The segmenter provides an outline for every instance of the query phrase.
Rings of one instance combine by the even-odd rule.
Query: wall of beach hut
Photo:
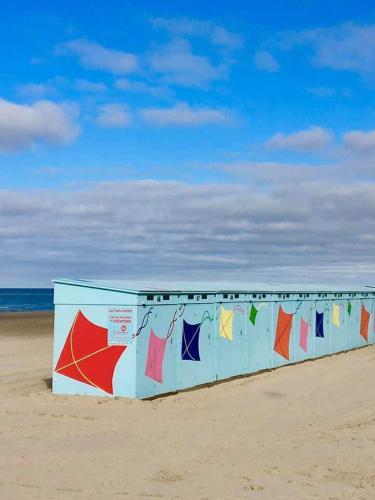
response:
[[[303,288],[290,292],[253,291],[241,292],[194,292],[172,293],[168,290],[150,293],[84,285],[66,282],[55,282],[55,321],[53,375],[53,391],[57,394],[79,394],[147,398],[233,377],[252,373],[364,346],[375,342],[374,304],[375,292],[361,290],[353,291],[343,290],[331,292],[306,292]]]

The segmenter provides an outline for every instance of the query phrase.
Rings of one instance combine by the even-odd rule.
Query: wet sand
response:
[[[48,313],[0,314],[0,490],[2,499],[26,498],[49,499],[67,498],[192,499],[373,499],[375,495],[375,347],[370,347],[196,390],[149,401],[53,396],[50,389],[52,354],[52,315]]]

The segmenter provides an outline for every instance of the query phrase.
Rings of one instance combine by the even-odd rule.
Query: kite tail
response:
[[[299,302],[294,313],[292,314],[296,314],[298,312],[302,305],[302,301],[299,301]]]
[[[309,314],[308,321],[309,326],[311,326],[312,317],[313,313],[313,307],[314,309],[313,305],[311,305]]]
[[[330,313],[330,308],[327,301],[326,301],[323,309],[323,313],[325,312]]]
[[[245,310],[241,305],[236,305],[233,309],[233,311],[235,311],[239,312],[244,315],[246,311]]]
[[[153,308],[153,306],[150,307],[150,308],[145,314],[142,319],[142,320],[141,324],[136,333],[136,334],[133,335],[133,338],[139,336],[142,331],[147,325],[149,320],[149,316],[151,315]]]
[[[175,325],[177,321],[184,313],[185,308],[185,304],[181,304],[177,310],[175,311],[172,319],[169,326],[167,335],[165,338],[166,340],[170,338],[173,332]]]
[[[212,316],[210,316],[209,312],[206,310],[205,310],[202,316],[200,324],[202,325],[204,322],[204,321],[208,320],[211,324],[214,320],[214,317]]]

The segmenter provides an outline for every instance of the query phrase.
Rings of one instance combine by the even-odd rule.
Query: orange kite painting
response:
[[[109,394],[113,394],[113,385],[112,381],[115,368],[120,357],[126,348],[126,346],[114,345],[108,345],[108,330],[89,321],[80,310],[78,311],[58,360],[54,371],[70,378],[102,390]]]
[[[289,346],[291,330],[293,318],[293,313],[286,313],[279,305],[278,317],[276,331],[274,347],[274,351],[285,358],[285,359],[289,360]]]
[[[370,313],[367,311],[363,304],[362,303],[361,315],[360,334],[366,342],[368,342],[369,326]]]

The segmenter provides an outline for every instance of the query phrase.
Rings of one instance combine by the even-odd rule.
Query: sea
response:
[[[0,313],[3,312],[40,311],[46,311],[53,310],[53,288],[0,288]]]

